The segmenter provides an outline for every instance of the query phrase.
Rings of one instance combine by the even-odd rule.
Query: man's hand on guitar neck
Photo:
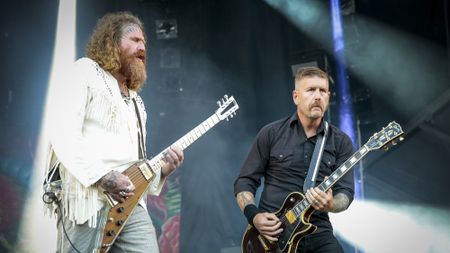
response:
[[[335,196],[331,188],[325,192],[321,191],[317,186],[316,188],[312,188],[307,191],[305,195],[309,203],[318,211],[331,212],[335,213],[340,212],[347,209],[351,202],[347,195],[343,193],[337,193]],[[328,177],[326,175],[325,179],[326,181]]]
[[[165,154],[164,159],[165,164],[163,166],[161,172],[162,172],[162,176],[165,177],[169,175],[177,168],[181,165],[184,159],[184,156],[183,151],[180,147],[176,145],[173,145],[167,149],[164,154]]]
[[[317,186],[316,188],[312,188],[307,191],[305,195],[309,203],[313,206],[315,210],[320,211],[326,212],[330,212],[333,210],[334,206],[334,199],[332,189],[329,189],[329,190],[325,192],[321,191]]]
[[[129,178],[125,175],[119,172],[115,171],[111,171],[99,180],[99,185],[115,200],[123,203],[127,197],[133,196],[134,194],[135,187]]]

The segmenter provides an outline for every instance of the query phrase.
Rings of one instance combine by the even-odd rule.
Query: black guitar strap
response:
[[[146,159],[147,157],[145,144],[143,135],[143,131],[141,119],[137,103],[134,97],[132,99],[134,105],[139,127],[138,135],[139,145],[138,143],[139,153],[139,159]]]
[[[318,173],[323,152],[325,144],[328,131],[328,125],[327,121],[324,121],[325,127],[324,134],[318,134],[313,154],[308,171],[307,176],[303,185],[303,191],[305,194],[307,190],[314,187],[315,185],[315,181]]]

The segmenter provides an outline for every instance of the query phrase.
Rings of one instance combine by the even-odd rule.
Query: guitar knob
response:
[[[125,209],[124,207],[120,207],[116,210],[120,213],[122,213],[126,210]]]
[[[121,226],[125,223],[124,222],[123,220],[118,220],[116,223],[116,225]]]
[[[113,230],[109,230],[107,233],[107,236],[115,236],[116,234]]]

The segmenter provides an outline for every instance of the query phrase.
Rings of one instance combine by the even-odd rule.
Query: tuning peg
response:
[[[393,146],[397,145],[397,142],[396,141],[392,141],[392,145],[395,145]]]
[[[232,119],[234,115],[232,114],[230,114],[230,116]]]
[[[402,141],[404,140],[404,137],[402,136],[400,136],[399,140]]]
[[[227,101],[228,99],[228,95],[226,94],[225,93],[224,97]]]
[[[388,151],[389,149],[389,147],[388,146],[384,146],[383,149],[384,151]]]
[[[227,116],[226,121],[229,121],[229,118]]]
[[[221,101],[219,99],[217,102],[218,107],[219,106],[221,106]]]

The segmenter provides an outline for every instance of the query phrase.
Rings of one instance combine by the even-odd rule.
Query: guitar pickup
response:
[[[155,174],[151,169],[149,165],[145,162],[144,162],[138,166],[139,169],[147,181],[152,180],[155,175]]]
[[[292,224],[296,221],[296,217],[293,211],[291,210],[289,211],[285,214],[285,216],[289,222],[291,224]]]

